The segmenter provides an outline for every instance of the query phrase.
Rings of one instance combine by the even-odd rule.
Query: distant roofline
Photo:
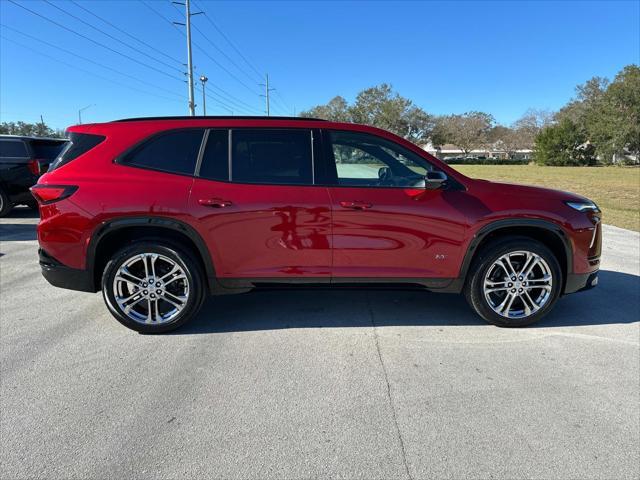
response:
[[[120,119],[112,122],[152,121],[159,120],[276,120],[299,121],[327,121],[322,119],[302,117],[272,116],[162,116],[158,117],[140,117]]]

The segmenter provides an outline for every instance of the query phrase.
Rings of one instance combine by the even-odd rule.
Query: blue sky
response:
[[[612,78],[624,65],[640,62],[640,1],[619,2],[382,2],[294,2],[226,2],[194,0],[193,11],[205,10],[206,14],[192,17],[197,30],[193,32],[195,76],[205,74],[209,79],[206,90],[216,96],[207,100],[207,114],[260,114],[265,109],[258,75],[268,71],[273,88],[272,114],[290,115],[340,95],[351,101],[361,89],[386,82],[430,113],[441,114],[480,110],[493,114],[500,123],[510,124],[529,108],[557,109],[573,96],[575,86],[596,75]],[[0,0],[0,121],[37,121],[42,113],[47,123],[60,129],[77,122],[79,108],[92,105],[83,112],[84,122],[106,121],[129,116],[188,114],[182,62],[186,62],[186,41],[180,27],[173,27],[169,21],[182,21],[183,7],[175,7],[167,0],[126,1],[96,0],[61,1],[17,0],[22,6],[110,48],[106,49],[4,0]],[[201,93],[196,92],[196,100],[200,114]],[[110,26],[78,5],[119,28]],[[233,42],[237,51],[224,39],[223,34]],[[107,34],[100,33],[86,24],[94,25]]]

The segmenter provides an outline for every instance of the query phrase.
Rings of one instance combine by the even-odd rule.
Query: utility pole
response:
[[[185,6],[186,14],[185,13],[186,20],[186,24],[178,22],[173,22],[173,23],[186,26],[187,50],[187,72],[188,84],[189,106],[189,111],[191,116],[195,116],[194,89],[193,68],[192,59],[191,36],[191,16],[203,13],[204,12],[197,12],[192,14],[190,10],[190,0],[186,0],[183,2],[173,1],[172,3]]]
[[[269,77],[267,73],[266,76],[266,83],[264,84],[259,84],[265,87],[265,95],[260,95],[264,97],[265,97],[266,103],[266,112],[267,116],[270,116],[270,92],[276,90],[272,88],[269,88]]]
[[[203,115],[207,116],[206,115],[206,102],[205,85],[208,80],[207,76],[201,75],[200,80],[202,84],[202,90],[203,110]]]
[[[185,0],[186,14],[186,24],[187,42],[188,64],[187,66],[188,70],[188,77],[189,99],[189,110],[191,116],[195,116],[194,92],[193,69],[192,60],[191,37],[191,21],[190,4],[190,0]]]

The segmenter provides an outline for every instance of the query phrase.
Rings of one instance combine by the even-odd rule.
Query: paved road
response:
[[[0,222],[1,452],[0,477],[5,478],[376,478],[639,478],[640,378],[639,364],[640,276],[640,239],[637,233],[606,227],[601,283],[597,289],[562,299],[548,319],[534,328],[508,330],[486,325],[473,316],[461,297],[414,292],[314,291],[253,293],[210,300],[196,322],[173,336],[141,336],[125,329],[107,314],[99,294],[76,293],[50,287],[38,273],[33,217],[21,212]]]

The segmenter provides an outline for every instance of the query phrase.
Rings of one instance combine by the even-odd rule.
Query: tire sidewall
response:
[[[202,270],[196,260],[185,251],[174,245],[151,241],[139,241],[123,248],[114,254],[105,267],[101,283],[102,294],[106,305],[112,315],[125,326],[141,333],[164,333],[178,328],[191,319],[199,310],[204,300],[204,282]],[[189,283],[189,297],[183,310],[170,322],[159,324],[142,324],[131,319],[121,311],[117,304],[112,287],[115,276],[118,270],[123,263],[132,257],[144,253],[155,253],[163,255],[175,261],[184,271]]]
[[[549,248],[537,241],[525,238],[514,238],[499,242],[483,251],[474,264],[471,273],[471,278],[467,286],[465,293],[469,302],[474,310],[489,323],[503,327],[519,327],[529,325],[538,321],[546,315],[553,307],[560,295],[563,282],[563,277],[559,262]],[[489,305],[484,295],[483,286],[485,276],[496,260],[504,254],[521,250],[529,251],[542,257],[548,263],[552,277],[552,288],[549,299],[539,311],[529,317],[514,319],[504,317],[496,313]]]

